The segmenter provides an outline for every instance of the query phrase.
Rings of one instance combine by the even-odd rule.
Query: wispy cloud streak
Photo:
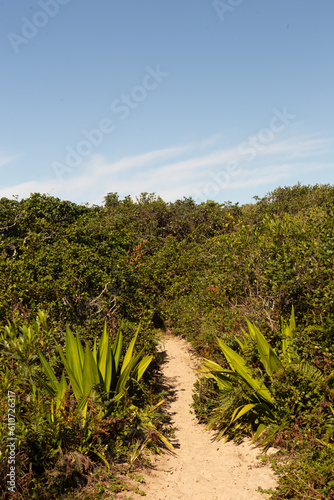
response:
[[[123,158],[114,162],[109,162],[104,156],[96,155],[65,181],[59,180],[34,180],[13,186],[0,188],[0,197],[11,197],[15,195],[26,197],[33,192],[41,192],[78,202],[101,203],[108,192],[118,192],[121,196],[130,195],[134,198],[142,192],[154,192],[167,201],[173,201],[184,196],[193,196],[203,191],[203,186],[208,183],[208,179],[220,172],[224,165],[238,163],[238,169],[227,184],[222,182],[219,193],[207,193],[207,198],[212,199],[223,197],[232,190],[241,190],[266,186],[271,190],[273,185],[294,183],[296,178],[301,181],[304,174],[314,173],[334,167],[334,163],[323,156],[333,150],[333,141],[316,137],[303,136],[275,141],[258,153],[255,161],[251,161],[240,145],[232,148],[216,148],[221,139],[217,136],[198,143],[193,143],[165,148]]]

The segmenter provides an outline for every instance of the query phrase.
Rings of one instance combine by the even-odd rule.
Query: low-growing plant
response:
[[[334,498],[334,475],[333,458],[334,448],[333,444],[323,443],[315,439],[308,433],[299,432],[293,439],[291,443],[292,452],[288,453],[285,451],[278,453],[268,459],[278,477],[278,483],[277,488],[270,490],[260,490],[264,493],[271,493],[270,500],[294,499],[307,500],[311,499],[320,500],[328,500]]]
[[[106,410],[112,403],[116,403],[123,397],[131,382],[131,377],[139,382],[153,358],[152,356],[143,356],[143,348],[136,356],[133,353],[140,326],[131,341],[120,367],[120,362],[122,351],[122,332],[119,328],[115,341],[111,347],[106,322],[98,347],[95,340],[93,352],[87,342],[85,353],[78,335],[75,338],[70,329],[67,327],[65,354],[57,343],[57,348],[65,369],[62,374],[60,382],[40,350],[39,356],[47,378],[46,382],[40,379],[43,386],[56,402],[56,411],[62,404],[67,387],[65,376],[65,371],[70,381],[78,406],[85,421],[89,400],[100,402],[105,405]],[[53,405],[52,408],[51,418],[53,418]]]
[[[290,423],[296,421],[305,410],[308,411],[321,402],[323,391],[321,384],[325,382],[323,374],[314,366],[300,359],[293,345],[295,326],[294,310],[292,309],[290,320],[287,325],[282,319],[281,333],[282,339],[280,356],[276,353],[256,326],[247,320],[248,332],[244,332],[245,342],[238,341],[241,350],[247,351],[250,343],[255,346],[260,364],[259,368],[248,365],[245,359],[221,340],[217,339],[219,345],[231,369],[222,368],[219,364],[209,360],[203,359],[200,371],[205,378],[213,379],[215,383],[215,388],[219,395],[217,407],[213,410],[208,426],[219,430],[217,438],[229,433],[235,435],[241,432],[253,432],[253,439],[257,440],[263,432],[265,437],[264,443],[267,447],[271,445],[276,434],[282,431]]]
[[[11,325],[2,330],[1,372],[4,376],[0,382],[1,395],[0,438],[0,487],[6,489],[7,459],[6,445],[8,436],[5,415],[7,411],[6,402],[8,387],[16,394],[16,420],[15,435],[17,439],[16,468],[16,481],[17,493],[23,498],[58,498],[67,492],[89,487],[91,473],[98,464],[108,470],[122,462],[130,463],[142,458],[147,447],[156,452],[161,447],[171,446],[166,438],[168,426],[164,422],[165,416],[158,410],[162,403],[160,395],[152,393],[143,377],[153,357],[145,355],[142,348],[137,355],[135,348],[139,327],[125,351],[121,329],[111,344],[105,325],[100,341],[95,342],[92,350],[87,340],[85,348],[81,345],[80,338],[67,329],[64,350],[55,340],[56,334],[47,328],[45,315],[41,313],[35,322]]]

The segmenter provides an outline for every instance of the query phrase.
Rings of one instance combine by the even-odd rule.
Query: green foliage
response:
[[[302,452],[296,436],[311,433],[314,445],[314,472],[306,466],[307,458],[300,459],[303,481],[313,472],[320,485],[326,473],[319,463],[321,442],[332,444],[331,423],[333,403],[334,335],[333,217],[334,187],[329,185],[298,186],[282,187],[248,205],[208,202],[196,205],[190,197],[169,204],[151,193],[144,193],[135,200],[109,192],[103,206],[80,205],[36,193],[22,201],[0,198],[0,349],[1,429],[5,429],[5,400],[8,387],[17,392],[17,407],[21,418],[22,470],[21,484],[25,482],[43,494],[42,481],[52,482],[46,471],[57,470],[54,479],[58,493],[69,477],[78,486],[86,475],[84,462],[81,476],[68,467],[82,456],[107,468],[103,456],[109,464],[127,456],[132,446],[134,457],[149,434],[159,443],[164,442],[151,430],[144,431],[141,422],[161,400],[153,395],[160,361],[155,356],[158,336],[167,328],[191,341],[198,354],[220,365],[220,383],[239,379],[230,391],[218,391],[215,378],[201,380],[194,395],[195,412],[203,423],[213,418],[218,429],[226,428],[234,417],[232,437],[241,438],[246,431],[254,434],[261,421],[266,427],[268,440],[292,454],[296,465]],[[112,347],[122,323],[123,345],[130,345],[136,326],[141,322],[141,334],[137,339],[137,348],[153,358],[139,383],[133,376],[119,402],[109,406],[110,416],[102,411],[114,394],[103,390],[104,378],[94,370],[94,343],[106,323]],[[66,324],[80,340],[90,379],[80,392],[87,395],[87,419],[84,425],[76,411],[78,403],[72,391],[74,387],[55,344],[65,345]],[[280,338],[280,318],[290,313],[293,303],[298,327]],[[229,364],[224,355],[233,352],[243,359],[248,383]],[[244,317],[260,329],[243,335]],[[49,365],[48,383],[38,356],[39,349]],[[117,439],[112,445],[104,426],[108,419]],[[291,480],[281,498],[292,498],[295,494]],[[157,430],[162,416],[158,406],[152,418]],[[48,310],[50,328],[38,315],[39,310]],[[261,387],[269,392],[274,403],[260,399]],[[49,391],[37,384],[41,376],[49,386]],[[266,403],[273,415],[260,408]],[[32,477],[26,468],[33,463]],[[118,374],[124,360],[122,352]]]
[[[305,415],[314,411],[326,394],[327,387],[325,378],[316,367],[299,358],[293,346],[293,341],[296,327],[293,308],[288,325],[282,320],[281,336],[282,340],[282,353],[280,357],[275,352],[256,326],[247,320],[248,333],[244,332],[246,343],[239,342],[241,349],[246,350],[247,342],[254,341],[261,367],[254,370],[239,354],[230,348],[222,340],[217,339],[221,349],[231,369],[227,370],[211,360],[203,359],[201,371],[204,377],[214,380],[219,397],[217,401],[217,407],[213,409],[211,418],[209,422],[209,428],[219,429],[218,438],[227,433],[234,435],[244,432],[249,433],[253,431],[255,441],[264,432],[262,442],[268,447],[273,444],[275,437],[287,427],[298,420],[306,423]]]
[[[271,464],[276,472],[280,477],[278,488],[274,491],[264,491],[272,494],[270,498],[273,500],[290,499],[294,499],[309,500],[310,498],[318,500],[326,500],[334,497],[334,477],[333,458],[334,446],[315,439],[308,433],[299,433],[294,439],[293,444],[294,448],[299,450],[298,453],[289,454],[285,452],[279,454],[271,459]]]
[[[8,427],[6,419],[8,409],[6,405],[8,389],[15,395],[15,433],[17,448],[15,468],[17,492],[24,498],[54,498],[75,488],[86,488],[92,470],[101,463],[106,469],[120,461],[132,462],[141,458],[146,447],[157,451],[161,447],[170,446],[166,438],[168,423],[159,410],[161,399],[159,394],[154,394],[143,379],[153,357],[143,354],[143,349],[137,354],[133,353],[140,328],[133,337],[127,349],[123,354],[123,336],[120,329],[112,345],[105,325],[100,342],[95,342],[92,352],[87,341],[85,351],[77,335],[76,339],[68,328],[66,335],[66,346],[63,352],[57,342],[57,333],[48,327],[46,314],[40,311],[32,323],[11,323],[1,330],[1,346],[5,349],[0,352],[2,377],[0,383],[0,482],[2,490],[6,490]],[[78,409],[84,410],[84,420]],[[70,386],[66,381],[65,376],[69,378]],[[59,356],[63,363],[59,363]]]
[[[143,356],[143,349],[135,356],[133,352],[139,330],[139,326],[126,352],[122,365],[119,370],[123,342],[121,328],[118,332],[114,344],[110,345],[106,322],[103,331],[98,347],[95,341],[93,352],[87,342],[85,353],[84,351],[79,336],[74,337],[71,330],[67,327],[66,338],[66,348],[64,354],[57,343],[57,348],[65,369],[59,383],[48,362],[39,350],[39,356],[48,380],[43,386],[51,396],[56,399],[56,411],[61,406],[67,389],[67,385],[64,373],[66,372],[70,381],[77,404],[85,422],[89,401],[97,401],[108,405],[119,401],[124,395],[130,384],[132,377],[138,383],[152,360],[152,356]]]

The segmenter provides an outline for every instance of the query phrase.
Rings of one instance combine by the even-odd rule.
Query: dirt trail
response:
[[[145,481],[139,488],[145,491],[147,500],[258,500],[268,498],[257,491],[258,487],[266,488],[275,487],[275,482],[273,472],[269,467],[264,467],[256,457],[259,453],[259,449],[247,442],[237,446],[233,443],[228,443],[212,441],[213,433],[204,430],[204,426],[198,424],[194,415],[190,413],[190,405],[192,401],[192,391],[196,378],[196,373],[192,370],[198,366],[196,356],[192,353],[188,342],[182,339],[174,337],[166,337],[163,343],[162,350],[166,350],[166,361],[163,365],[163,382],[169,389],[171,395],[169,409],[175,429],[175,438],[171,441],[175,448],[175,454],[166,454],[162,457],[154,457],[152,461],[154,467],[152,471],[143,473]],[[129,493],[124,496],[115,497],[138,499],[143,497],[137,494]]]

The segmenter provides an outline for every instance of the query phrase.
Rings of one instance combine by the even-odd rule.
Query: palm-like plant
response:
[[[39,350],[39,355],[47,380],[41,381],[45,389],[56,401],[56,410],[63,405],[66,391],[68,387],[65,377],[65,371],[69,379],[76,400],[78,404],[78,410],[82,412],[82,416],[85,421],[86,417],[89,399],[99,402],[105,406],[107,412],[107,405],[113,402],[117,403],[122,398],[132,379],[140,380],[152,360],[152,356],[143,356],[143,348],[136,356],[133,353],[140,326],[137,330],[126,352],[121,367],[120,362],[123,341],[121,327],[112,346],[110,343],[105,323],[103,332],[98,347],[95,342],[92,351],[88,342],[84,352],[79,336],[74,336],[68,327],[66,333],[66,346],[65,354],[57,343],[57,348],[65,369],[59,382],[53,370],[41,352]]]
[[[270,425],[276,424],[276,402],[269,385],[264,382],[264,373],[269,381],[273,381],[287,366],[294,367],[300,374],[309,379],[322,379],[322,373],[315,367],[300,359],[293,345],[294,332],[296,328],[293,307],[289,323],[285,323],[283,319],[281,324],[282,342],[282,353],[279,357],[256,326],[247,320],[248,332],[243,331],[245,338],[244,342],[237,340],[242,350],[246,349],[248,343],[253,342],[257,351],[263,370],[257,377],[254,371],[240,355],[234,351],[224,342],[217,337],[217,341],[231,369],[225,369],[211,360],[203,359],[200,371],[204,377],[214,380],[220,397],[221,405],[216,410],[209,423],[209,428],[220,428],[217,438],[219,438],[232,428],[234,432],[241,426],[239,418],[246,422],[246,427],[249,423],[257,425],[254,440]],[[227,415],[231,415],[228,423],[224,422]],[[218,425],[219,418],[223,421],[223,425]],[[237,400],[240,404],[236,407]],[[279,424],[276,429],[280,428]]]

